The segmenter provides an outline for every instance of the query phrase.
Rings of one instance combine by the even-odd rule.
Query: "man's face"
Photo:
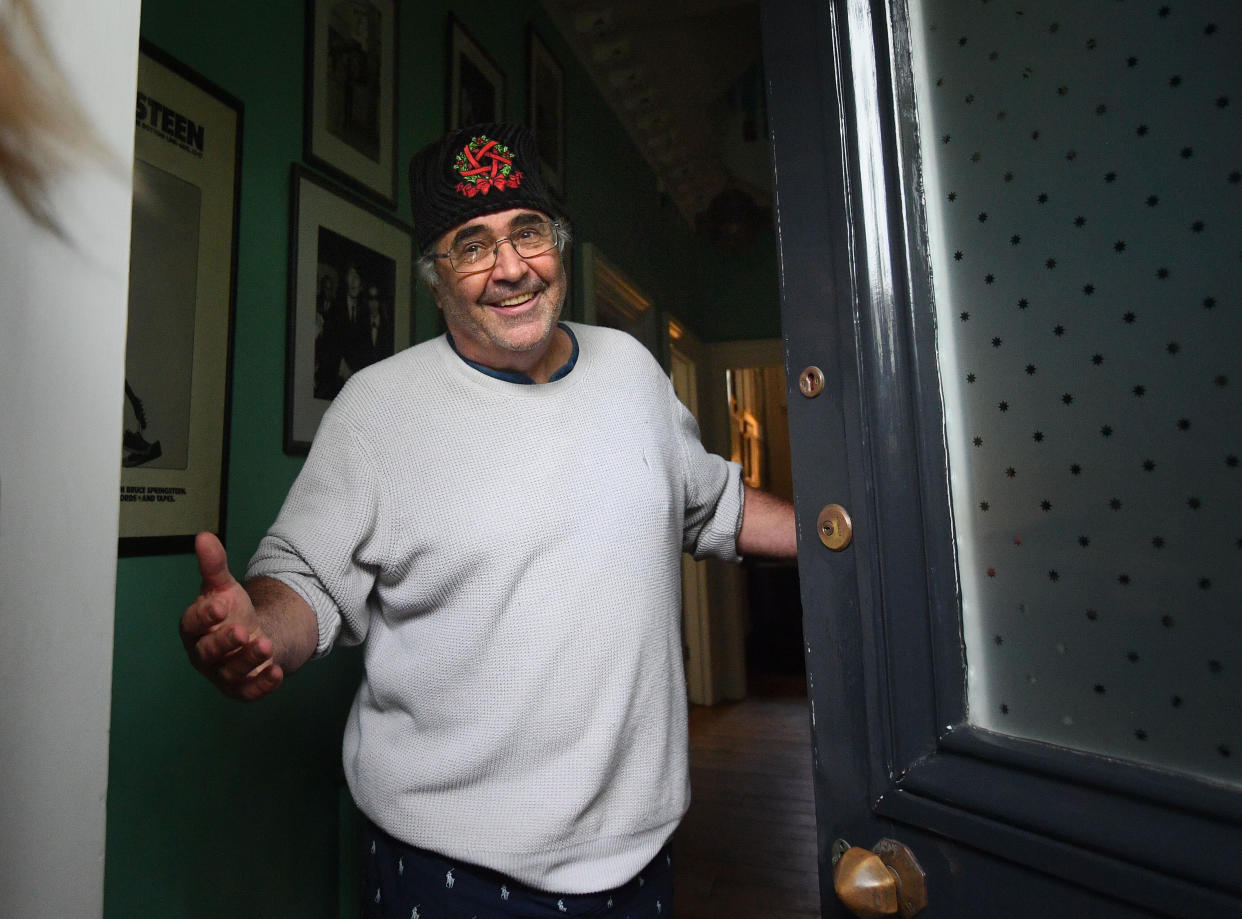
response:
[[[471,274],[459,274],[443,258],[436,263],[441,281],[433,292],[460,353],[469,359],[498,370],[517,369],[544,355],[550,346],[566,293],[566,279],[558,248],[539,256],[524,260],[507,241],[500,246],[494,268]],[[513,209],[476,218],[449,231],[436,242],[434,252],[445,252],[461,240],[475,237],[492,240],[508,236],[523,225],[545,221],[547,215],[526,209]]]
[[[361,290],[362,282],[359,272],[353,265],[349,267],[347,277],[348,293],[351,298],[357,298]]]

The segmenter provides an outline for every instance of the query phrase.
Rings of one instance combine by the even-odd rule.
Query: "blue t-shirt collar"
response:
[[[526,385],[533,385],[537,382],[528,375],[520,372],[496,370],[464,357],[457,348],[451,332],[445,331],[446,338],[455,353],[467,364],[478,371],[494,378],[508,382]],[[564,323],[557,322],[558,328],[564,330],[570,339],[572,347],[571,354],[566,363],[551,375],[548,382],[553,382],[566,376],[573,370],[579,355],[579,343],[571,329]]]

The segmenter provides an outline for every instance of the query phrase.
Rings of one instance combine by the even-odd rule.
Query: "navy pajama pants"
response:
[[[362,919],[589,919],[668,919],[672,918],[673,876],[671,846],[666,846],[633,880],[617,888],[593,894],[557,894],[534,889],[497,872],[451,859],[399,842],[369,822],[363,830]]]

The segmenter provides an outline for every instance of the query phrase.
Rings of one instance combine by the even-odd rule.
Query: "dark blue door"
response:
[[[847,915],[833,894],[831,854],[837,839],[868,848],[886,836],[908,845],[927,875],[928,917],[1242,916],[1242,419],[1242,235],[1238,215],[1242,200],[1242,11],[1235,2],[904,0],[771,1],[763,5],[802,586],[825,916]],[[816,515],[835,502],[850,512],[854,541],[840,552],[820,543]],[[797,387],[809,367],[823,373],[823,389]]]

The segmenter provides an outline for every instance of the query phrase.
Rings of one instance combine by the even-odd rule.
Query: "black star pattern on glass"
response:
[[[1169,277],[1170,273],[1169,269],[1166,267],[1160,267],[1156,272],[1156,277],[1161,280],[1165,280]]]
[[[1029,302],[1027,298],[1021,298],[1018,302],[1018,308],[1024,310],[1028,308]]]
[[[978,221],[981,223],[985,223],[988,219],[988,214],[985,212],[980,212],[977,217]]]
[[[1170,615],[1166,614],[1161,617],[1161,624],[1166,628],[1172,628],[1175,624],[1174,618]]]
[[[1012,466],[1006,468],[1005,473],[1008,478],[1012,478],[1016,477],[1016,469]]]
[[[1075,226],[1080,228],[1085,226],[1086,222],[1086,218],[1080,215],[1073,220]]]
[[[990,503],[986,501],[981,501],[979,507],[980,505],[980,510],[985,512],[990,509]]]
[[[1094,284],[1088,283],[1083,286],[1083,293],[1088,296],[1094,295],[1095,290]]]
[[[1090,537],[1083,535],[1078,538],[1079,545],[1085,548],[1090,545]]]
[[[1055,269],[1057,263],[1054,258],[1048,258],[1045,262],[1045,266],[1050,270]]]
[[[1123,505],[1120,499],[1113,497],[1109,502],[1109,507],[1114,511],[1120,510]]]
[[[1135,736],[1138,740],[1142,741],[1146,741],[1148,737],[1147,733],[1144,729],[1140,728],[1135,730]]]
[[[1122,317],[1124,322],[1128,324],[1133,324],[1136,318],[1136,314],[1132,311],[1127,311]]]
[[[1124,240],[1119,240],[1114,243],[1114,247],[1115,252],[1119,253],[1124,252],[1126,248],[1126,244]]]
[[[1059,581],[1060,577],[1058,570],[1053,569],[1048,572],[1049,580],[1054,582]]]
[[[1052,506],[1051,502],[1045,499],[1040,502],[1040,506],[1043,511],[1047,512],[1051,510]]]
[[[1126,656],[1127,660],[1133,663],[1137,663],[1140,659],[1139,654],[1134,650],[1130,650]]]
[[[1110,425],[1106,425],[1102,426],[1100,432],[1105,438],[1110,437],[1113,433],[1113,429]]]
[[[1187,501],[1187,506],[1192,510],[1197,510],[1201,508],[1202,504],[1201,499],[1191,496]]]
[[[1177,421],[1176,427],[1177,425],[1178,430],[1183,431],[1189,430],[1191,423],[1189,419],[1185,418],[1182,418]]]
[[[1053,328],[1053,334],[1058,337],[1064,336],[1065,331],[1065,327],[1059,324]]]
[[[1142,467],[1145,471],[1149,472],[1153,471],[1156,467],[1155,462],[1149,458],[1143,461]]]
[[[997,348],[1001,347],[1002,343],[1002,339],[998,337],[993,337],[991,341],[992,347]]]
[[[1137,136],[1142,137],[1147,135],[1149,130],[1146,124],[1140,124],[1136,129]]]
[[[1009,405],[1007,401],[1001,401],[998,405],[998,407],[1001,412],[1007,412],[1009,408]]]
[[[1152,543],[1153,547],[1157,549],[1161,549],[1165,547],[1166,543],[1165,538],[1158,536],[1152,538]]]
[[[970,313],[967,311],[963,311],[960,315],[961,321],[968,321],[970,317]]]
[[[1211,580],[1206,577],[1201,577],[1198,581],[1198,587],[1202,590],[1209,590],[1211,587]]]
[[[1166,350],[1169,354],[1174,355],[1178,354],[1180,352],[1181,348],[1179,343],[1175,341],[1171,341],[1166,346]]]
[[[1036,365],[1032,364],[1027,364],[1025,368],[1025,372],[1029,375],[1034,375],[1037,371]]]
[[[1128,586],[1131,582],[1130,576],[1125,573],[1121,573],[1118,577],[1118,581],[1121,585]]]
[[[1140,384],[1133,387],[1132,392],[1137,397],[1142,397],[1146,392],[1146,387]]]
[[[1190,226],[1191,231],[1195,233],[1201,233],[1205,228],[1205,223],[1201,220],[1195,220]]]
[[[1086,609],[1085,614],[1086,618],[1091,621],[1098,621],[1099,617],[1098,611],[1094,609]]]
[[[1106,174],[1104,178],[1106,183],[1112,183],[1116,181],[1117,174],[1111,171]]]
[[[1067,406],[1071,405],[1075,399],[1072,394],[1067,392],[1062,394],[1061,399],[1062,403]]]
[[[1104,362],[1104,358],[1102,354],[1097,353],[1092,356],[1091,360],[1094,365],[1099,366]]]
[[[1049,197],[1047,193],[1041,193],[1037,198],[1038,203],[1043,204],[1047,203]]]
[[[973,445],[977,447],[981,447],[984,442],[982,437],[975,436],[972,441]]]
[[[1082,466],[1078,463],[1074,463],[1069,467],[1071,474],[1076,476],[1081,474],[1082,470]]]
[[[1021,241],[1021,235],[1015,234],[1010,237],[1010,245],[1017,246]]]
[[[961,250],[957,250],[954,254],[954,259],[957,261],[961,261],[965,255]]]

